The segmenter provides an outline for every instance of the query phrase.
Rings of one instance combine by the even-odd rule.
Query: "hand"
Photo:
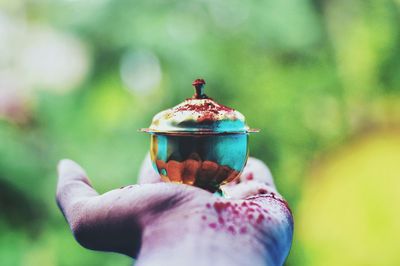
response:
[[[93,189],[84,170],[71,160],[62,160],[58,167],[59,179],[57,189],[57,203],[66,218],[77,241],[83,246],[89,249],[121,253],[137,259],[135,266],[154,265],[231,265],[282,265],[289,252],[292,240],[293,230],[292,216],[287,204],[277,192],[268,168],[259,160],[250,157],[238,183],[225,185],[222,189],[227,198],[218,197],[204,190],[191,186],[169,183],[160,183],[160,177],[151,166],[149,156],[143,163],[139,178],[139,184],[116,189],[100,195]]]

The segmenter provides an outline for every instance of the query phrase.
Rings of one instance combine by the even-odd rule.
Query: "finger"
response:
[[[269,256],[266,256],[269,262],[268,265],[283,265],[289,253],[293,238],[293,217],[286,201],[272,193],[268,194],[259,194],[246,199],[244,202],[249,204],[257,211],[261,209],[263,211],[253,216],[255,221],[262,233],[255,237],[265,246]]]
[[[277,190],[273,187],[261,182],[257,181],[248,181],[250,182],[235,184],[237,185],[225,186],[221,188],[223,192],[225,197],[231,199],[245,199],[249,197],[261,194],[266,194],[273,193],[278,196],[280,197],[280,195]]]
[[[244,199],[248,197],[260,194],[273,193],[278,196],[280,196],[276,189],[271,173],[268,167],[260,160],[250,157],[240,177],[240,182],[238,183],[233,182],[222,187],[225,196],[229,198],[236,199]]]
[[[140,248],[143,229],[157,216],[185,201],[186,196],[193,188],[162,183],[154,184],[132,185],[111,191],[100,195],[92,188],[85,172],[79,165],[70,160],[62,160],[58,167],[59,179],[57,189],[57,201],[68,223],[75,238],[83,247],[94,250],[115,252],[124,254],[136,258]]]
[[[117,202],[118,198],[116,197],[109,199],[110,203],[103,200],[104,196],[100,196],[92,187],[86,173],[78,164],[71,160],[61,160],[58,165],[57,202],[67,221],[76,240],[84,247],[95,250],[112,251],[119,252],[130,256],[139,243],[136,236],[140,235],[133,218],[130,225],[133,230],[128,230],[120,224],[111,224],[118,223],[117,219],[108,217],[109,209],[113,202]],[[130,234],[133,238],[124,238],[123,234]],[[129,241],[129,245],[131,249],[127,248],[126,241]]]
[[[240,177],[240,182],[255,181],[256,181],[275,187],[275,186],[271,172],[267,165],[260,160],[250,156],[243,171]]]
[[[189,195],[194,193],[193,188],[176,184],[160,183],[152,184],[132,185],[110,191],[97,197],[88,199],[80,210],[80,214],[76,215],[76,219],[71,228],[77,241],[83,246],[89,249],[101,251],[111,251],[127,255],[133,258],[137,258],[141,245],[143,232],[159,217],[172,209],[176,208],[186,202]]]
[[[74,210],[74,204],[82,200],[99,195],[92,187],[88,178],[85,172],[78,164],[73,161],[68,159],[64,159],[59,162],[58,167],[58,180],[56,197],[58,205],[63,212],[67,219],[68,219],[71,214]]]
[[[141,184],[152,183],[156,183],[161,182],[161,179],[159,174],[154,168],[149,153],[147,153],[144,160],[143,160],[139,174],[138,183]]]
[[[260,160],[253,158],[249,158],[248,162],[240,178],[240,182],[232,185],[225,186],[223,189],[225,195],[233,199],[244,199],[242,206],[252,206],[247,209],[249,212],[248,218],[252,217],[254,221],[262,233],[256,236],[265,247],[268,253],[268,265],[283,265],[285,260],[289,253],[293,237],[293,218],[288,204],[278,192],[276,188],[269,168]]]

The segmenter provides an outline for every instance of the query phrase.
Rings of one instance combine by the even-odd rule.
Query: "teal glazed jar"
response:
[[[215,193],[220,186],[236,179],[242,171],[247,161],[248,155],[248,145],[249,133],[258,132],[258,130],[251,129],[246,125],[244,116],[239,112],[226,106],[219,104],[204,94],[205,80],[197,79],[192,84],[195,88],[195,93],[193,97],[172,108],[163,111],[155,115],[149,128],[142,129],[141,131],[149,133],[151,137],[150,153],[153,166],[160,175],[163,181],[193,185]]]

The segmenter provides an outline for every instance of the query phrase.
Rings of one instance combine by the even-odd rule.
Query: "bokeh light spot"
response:
[[[129,91],[140,94],[148,94],[158,86],[161,81],[162,75],[160,64],[159,60],[155,54],[147,50],[130,52],[123,55],[121,62],[120,69],[120,73],[122,81]]]

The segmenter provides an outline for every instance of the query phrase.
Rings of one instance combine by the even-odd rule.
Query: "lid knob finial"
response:
[[[200,99],[208,97],[204,94],[204,86],[206,83],[204,79],[196,79],[192,84],[195,88],[196,92],[193,98]]]

